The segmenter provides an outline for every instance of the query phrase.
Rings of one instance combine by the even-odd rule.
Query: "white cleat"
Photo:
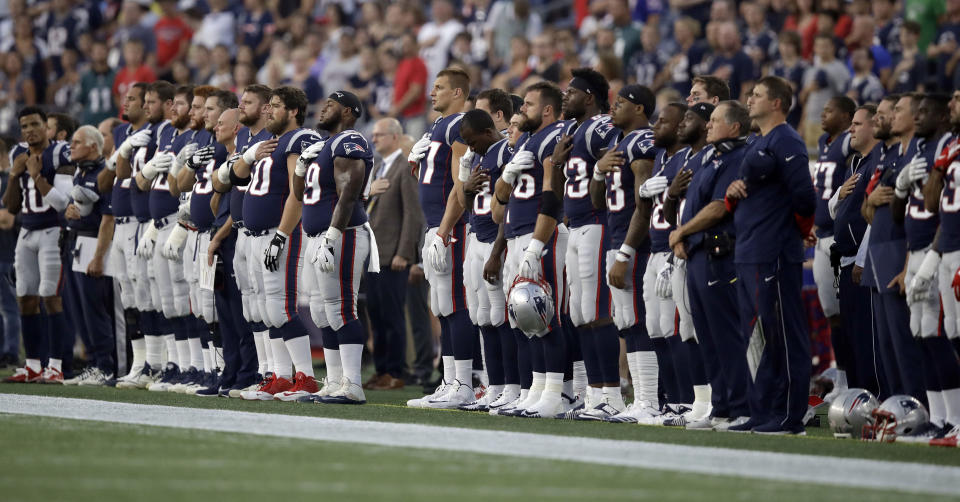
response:
[[[569,400],[561,396],[552,395],[554,396],[542,396],[540,400],[532,406],[525,409],[523,413],[519,416],[526,418],[539,418],[558,419],[563,418],[568,407],[567,406]]]
[[[117,382],[116,388],[121,389],[145,389],[151,384],[160,380],[161,376],[161,372],[158,370],[154,370],[146,363],[139,373],[125,380],[122,379]]]
[[[422,407],[428,408],[441,409],[456,409],[465,404],[471,403],[476,399],[472,388],[468,385],[462,383],[456,380],[448,386],[447,394],[431,400],[427,400]]]
[[[344,404],[361,405],[366,403],[365,396],[361,385],[353,383],[344,376],[340,382],[338,390],[327,397],[322,398],[322,402],[326,404]]]
[[[407,401],[407,407],[424,408],[426,403],[432,400],[442,397],[447,391],[448,384],[442,380],[433,393],[426,395],[420,398],[411,399]]]
[[[508,389],[504,389],[492,402],[488,404],[487,409],[488,413],[492,415],[497,415],[499,411],[512,403],[518,399],[520,394],[519,391]]]
[[[247,392],[255,391],[259,388],[260,384],[256,383],[242,389],[230,389],[227,395],[231,398],[242,398],[242,393]]]
[[[514,400],[495,408],[491,408],[489,412],[491,415],[504,416],[512,416],[517,413],[518,408],[526,399],[526,395],[522,389],[516,396]],[[522,412],[522,408],[518,409]]]
[[[576,418],[578,420],[599,421],[603,421],[622,412],[613,406],[606,402],[601,402],[594,407],[579,414]]]
[[[632,403],[622,412],[604,419],[604,421],[616,423],[635,423],[648,425],[653,424],[659,424],[659,419],[660,415],[659,410],[651,406],[649,402],[642,401]]]

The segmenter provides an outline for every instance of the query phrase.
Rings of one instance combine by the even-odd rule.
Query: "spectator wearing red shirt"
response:
[[[174,61],[183,59],[186,55],[193,32],[178,10],[176,0],[159,0],[163,15],[156,23],[153,29],[156,40],[157,60],[157,73],[162,74],[168,71]]]
[[[120,96],[125,96],[128,89],[132,84],[139,82],[150,83],[156,80],[156,76],[152,69],[144,63],[144,47],[141,41],[134,39],[130,39],[124,44],[123,51],[124,59],[126,66],[119,71],[114,80],[113,89],[113,93],[118,109],[122,109],[120,101]]]
[[[394,103],[389,115],[396,117],[402,122],[407,133],[416,138],[422,135],[426,127],[425,111],[426,97],[427,67],[418,54],[418,45],[413,35],[408,34],[403,36],[402,47],[402,58],[397,67],[394,85]]]

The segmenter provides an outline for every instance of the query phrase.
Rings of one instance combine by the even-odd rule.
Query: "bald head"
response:
[[[224,110],[219,116],[215,130],[217,142],[229,148],[234,146],[236,135],[240,127],[239,116],[239,110],[235,108]]]
[[[385,157],[397,150],[400,146],[400,139],[404,133],[401,125],[395,118],[385,118],[375,122],[372,133],[372,139],[376,150],[381,156]]]

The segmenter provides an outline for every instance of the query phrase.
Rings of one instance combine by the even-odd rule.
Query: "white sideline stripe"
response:
[[[825,484],[857,488],[882,489],[921,493],[956,495],[960,486],[960,468],[925,464],[833,457],[621,440],[615,440],[410,424],[298,416],[123,403],[94,400],[9,394],[0,394],[0,413],[6,413],[142,425],[157,426],[407,448],[418,448],[570,461],[693,473],[765,479],[774,481]]]

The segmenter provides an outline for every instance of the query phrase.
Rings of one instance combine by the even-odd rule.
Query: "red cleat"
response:
[[[308,376],[301,372],[297,372],[294,378],[293,386],[288,390],[275,393],[274,398],[281,401],[295,401],[300,397],[318,392],[319,388],[316,379],[312,376]]]
[[[42,373],[34,371],[27,366],[21,368],[17,368],[13,375],[3,380],[4,383],[39,383],[42,379]]]

